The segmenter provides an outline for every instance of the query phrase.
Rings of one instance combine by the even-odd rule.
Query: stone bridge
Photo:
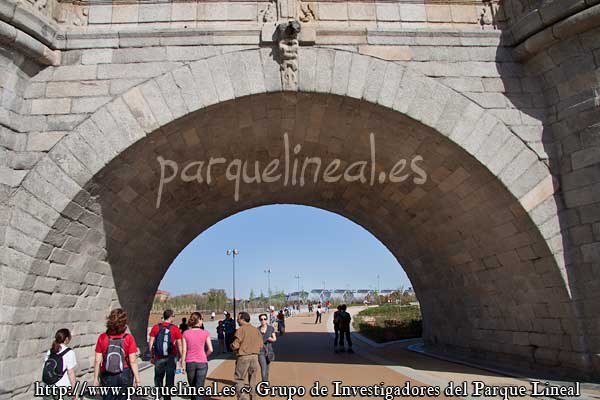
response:
[[[0,399],[31,399],[31,383],[39,378],[42,357],[57,327],[72,329],[81,375],[91,371],[94,345],[110,308],[119,305],[129,311],[131,332],[143,344],[153,296],[169,264],[193,238],[223,218],[255,206],[278,203],[306,204],[335,212],[357,222],[384,243],[404,267],[422,303],[427,345],[490,363],[576,379],[600,379],[600,0],[500,0],[257,0],[125,1],[3,0],[0,11]],[[307,182],[265,180],[235,187],[223,165],[215,166],[214,181],[204,183],[191,167],[163,187],[160,198],[161,158],[180,168],[213,157],[248,160],[251,168],[285,156],[302,161],[309,155],[342,168],[357,160],[372,160],[370,182],[318,181],[316,164],[308,167]],[[396,179],[396,183],[379,181],[381,171],[402,170],[401,159],[427,174],[425,183],[413,176]],[[293,151],[284,153],[284,139]]]

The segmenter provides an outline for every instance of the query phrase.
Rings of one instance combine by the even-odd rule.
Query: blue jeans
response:
[[[267,357],[265,353],[261,352],[258,356],[258,360],[261,370],[261,381],[266,382],[270,381],[269,380],[269,363]]]
[[[205,377],[206,379],[208,368],[208,363],[188,362],[187,361],[186,366],[187,378],[189,386],[192,387],[199,388],[204,387]],[[191,399],[194,400],[203,400],[203,396],[197,395],[199,396],[192,396]]]
[[[156,387],[175,387],[175,380],[176,364],[174,355],[170,355],[163,358],[157,358],[155,362],[155,368],[154,383]],[[169,396],[164,396],[164,400],[169,400],[172,398]],[[166,385],[165,382],[165,376],[166,378]]]
[[[127,399],[126,388],[133,385],[133,374],[130,368],[125,368],[121,373],[115,374],[111,374],[106,372],[102,373],[100,378],[102,386],[107,387],[121,387],[121,395],[115,395],[111,393],[103,396],[103,400],[112,400]]]

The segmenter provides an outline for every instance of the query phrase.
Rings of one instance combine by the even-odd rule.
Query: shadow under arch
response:
[[[562,328],[574,338],[544,356],[556,363],[569,359],[569,363],[586,371],[587,376],[596,380],[600,379],[600,363],[599,318],[592,305],[597,295],[598,278],[593,274],[591,265],[598,262],[597,252],[585,254],[584,248],[594,240],[587,232],[598,218],[590,210],[597,205],[596,199],[586,195],[586,186],[590,185],[598,163],[577,164],[574,154],[595,145],[590,138],[597,134],[598,111],[593,88],[598,86],[598,67],[593,61],[593,51],[584,41],[597,42],[599,37],[597,26],[598,5],[588,4],[555,3],[544,0],[525,2],[518,0],[503,0],[497,4],[497,27],[502,33],[496,56],[497,71],[503,83],[505,96],[522,115],[523,124],[509,127],[520,140],[535,151],[540,160],[547,164],[553,177],[554,194],[538,205],[530,214],[542,216],[539,220],[540,225],[554,226],[543,234],[552,245],[552,250],[560,267],[571,302],[567,306],[575,318],[572,326]],[[531,345],[539,345],[539,338],[530,337]]]
[[[197,235],[220,220],[243,210],[266,204],[299,204],[310,205],[343,215],[368,230],[386,246],[404,267],[420,297],[425,323],[424,337],[430,343],[472,353],[483,351],[494,360],[531,365],[533,349],[515,343],[515,334],[536,329],[533,308],[555,299],[560,304],[568,299],[566,291],[546,288],[548,280],[559,282],[559,271],[552,272],[552,258],[541,235],[516,200],[493,175],[465,152],[431,129],[407,117],[358,100],[329,95],[275,93],[238,99],[201,110],[142,139],[114,159],[84,188],[89,194],[89,207],[100,211],[106,236],[106,264],[110,266],[118,302],[130,312],[132,330],[140,343],[144,342],[149,311],[155,291],[172,260]],[[298,152],[291,151],[291,165],[303,156],[321,158],[324,166],[338,158],[347,167],[354,161],[370,159],[369,133],[373,132],[378,143],[386,145],[377,148],[377,171],[390,171],[399,159],[411,160],[416,154],[423,158],[421,166],[428,176],[426,183],[419,184],[413,175],[398,184],[327,183],[320,179],[282,186],[282,181],[241,185],[237,201],[234,180],[226,178],[228,164],[214,165],[212,185],[185,181],[178,177],[164,186],[160,207],[156,208],[157,185],[163,172],[157,157],[174,161],[180,171],[191,163],[217,157],[266,166],[273,158],[284,160],[286,156],[281,132],[288,132],[290,150],[301,146]],[[542,335],[558,335],[561,323],[558,319],[552,327],[549,321],[540,321]],[[318,110],[319,118],[304,119],[311,111]],[[306,177],[312,176],[315,169],[307,169]]]

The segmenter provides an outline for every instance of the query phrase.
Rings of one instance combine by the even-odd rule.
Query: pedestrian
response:
[[[346,304],[342,304],[341,309],[339,313],[339,327],[340,333],[339,344],[339,348],[341,352],[345,352],[344,341],[344,336],[348,344],[348,353],[353,353],[352,342],[350,332],[351,315],[346,311],[347,307]]]
[[[188,328],[187,318],[183,317],[182,320],[181,324],[179,326],[179,330],[181,331],[182,335]]]
[[[71,334],[68,329],[64,328],[58,330],[56,333],[50,349],[46,352],[42,374],[42,382],[47,386],[70,387],[75,387],[76,381],[74,369],[77,364],[75,353],[71,348],[67,347],[71,340]],[[79,399],[78,393],[75,393],[74,396],[44,396],[44,400],[56,400],[60,398],[66,400]]]
[[[231,344],[233,340],[236,328],[235,322],[233,318],[229,312],[224,311],[225,318],[223,322],[225,339],[225,352],[227,353],[231,351]]]
[[[277,316],[278,333],[282,336],[285,332],[285,315],[283,311],[284,310],[280,310]]]
[[[261,368],[261,377],[263,382],[268,382],[269,370],[269,365],[274,359],[274,352],[272,344],[277,340],[274,328],[268,322],[268,316],[265,314],[259,314],[260,325],[258,328],[262,336],[264,344],[258,357],[259,364]]]
[[[240,328],[236,330],[231,348],[236,354],[235,377],[237,397],[241,400],[256,398],[255,389],[258,382],[260,371],[260,366],[258,361],[258,357],[264,345],[262,336],[260,332],[257,328],[250,324],[250,315],[246,312],[240,312],[237,317]]]
[[[342,311],[342,305],[337,305],[337,309],[334,313],[333,318],[334,331],[335,335],[334,344],[334,352],[338,354],[339,331],[340,333],[340,318],[339,320],[341,309]]]
[[[163,314],[163,321],[153,326],[150,332],[149,347],[151,351],[151,357],[152,361],[155,366],[154,375],[154,383],[156,387],[161,387],[170,388],[175,386],[175,375],[177,366],[176,357],[182,353],[182,334],[178,327],[172,323],[175,315],[172,309],[166,309]],[[165,393],[164,400],[170,400],[171,396]],[[183,364],[182,359],[179,363]]]
[[[322,311],[321,304],[319,303],[316,308],[316,315],[315,324],[320,323],[321,323],[322,315],[321,317]]]
[[[120,387],[122,392],[117,395],[110,392],[103,396],[103,400],[123,400],[127,399],[126,388],[131,386],[138,387],[141,383],[138,367],[137,354],[138,348],[133,335],[127,333],[128,319],[127,312],[120,307],[111,311],[107,319],[107,328],[106,332],[99,335],[95,349],[95,357],[93,381],[93,386],[99,386],[99,382],[105,387]]]
[[[224,353],[225,351],[225,340],[224,329],[224,325],[223,321],[219,321],[216,329],[219,348],[219,353]]]
[[[215,321],[214,320],[216,316],[216,315],[215,311],[212,311],[211,316],[211,321]]]
[[[208,370],[208,357],[213,351],[212,344],[209,332],[203,329],[202,315],[198,312],[195,312],[190,315],[189,322],[189,329],[183,333],[182,352],[182,370],[186,373],[189,386],[197,388],[203,388]],[[198,395],[192,396],[192,400],[203,400],[203,396]]]

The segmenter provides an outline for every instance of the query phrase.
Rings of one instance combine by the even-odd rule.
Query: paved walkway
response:
[[[502,386],[517,385],[530,387],[526,382],[481,370],[432,358],[406,350],[407,343],[398,343],[383,347],[373,347],[354,336],[356,354],[341,353],[333,354],[333,337],[330,311],[330,315],[324,315],[323,323],[314,325],[314,316],[298,316],[286,320],[286,334],[279,338],[275,348],[276,359],[271,365],[270,386],[303,386],[308,391],[303,398],[314,398],[308,393],[316,380],[329,388],[331,394],[320,398],[332,398],[333,381],[342,381],[343,385],[364,386],[377,385],[382,382],[385,386],[400,386],[409,385],[415,387],[439,386],[443,392],[438,396],[423,396],[426,398],[434,398],[445,399],[443,391],[450,381],[459,382],[479,380],[489,385]],[[219,387],[223,385],[233,385],[234,359],[217,358],[210,361],[207,386],[216,382]],[[142,372],[143,383],[151,386],[153,370],[149,369]],[[600,398],[598,392],[588,392],[586,398],[591,399]],[[479,398],[490,399],[503,398],[499,396],[487,395]],[[424,398],[410,395],[395,398]],[[183,375],[178,375],[176,380],[184,380]],[[284,397],[268,396],[264,398],[288,398]],[[475,398],[468,396],[460,396],[455,398]],[[358,395],[349,398],[364,398]],[[532,398],[526,396],[518,398]]]

